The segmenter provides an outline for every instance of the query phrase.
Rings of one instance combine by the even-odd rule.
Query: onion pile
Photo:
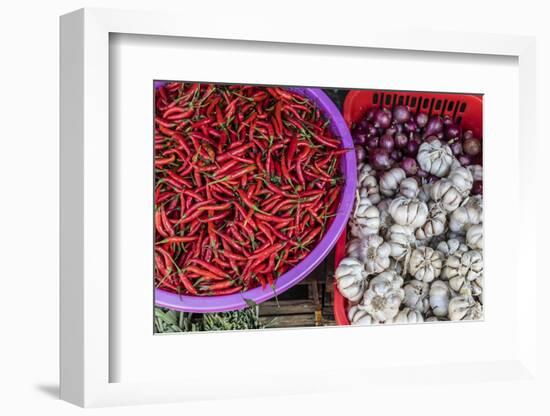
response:
[[[429,142],[439,140],[450,147],[454,156],[462,166],[482,165],[482,140],[474,136],[472,130],[465,130],[448,116],[430,115],[422,112],[415,113],[402,104],[391,109],[383,108],[371,108],[360,121],[354,124],[352,131],[358,163],[363,162],[368,163],[377,171],[378,175],[394,167],[400,167],[405,171],[408,177],[415,177],[420,184],[433,182],[437,178],[420,169],[416,160],[419,148],[423,142]],[[482,189],[482,182],[474,185],[474,193],[479,194]]]

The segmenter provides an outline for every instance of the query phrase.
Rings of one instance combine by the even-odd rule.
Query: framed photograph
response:
[[[535,50],[532,38],[462,33],[427,36],[423,33],[344,28],[330,37],[316,26],[306,34],[295,28],[281,33],[274,24],[253,27],[244,35],[236,35],[226,21],[207,30],[194,21],[183,27],[175,14],[86,9],[61,17],[61,397],[82,407],[317,392],[359,391],[367,384],[371,392],[397,389],[405,395],[434,383],[469,383],[480,389],[471,400],[498,397],[498,385],[539,389],[536,358],[536,289],[539,276],[530,242],[536,239],[537,218],[527,209],[537,202],[528,170],[537,145],[534,127]]]

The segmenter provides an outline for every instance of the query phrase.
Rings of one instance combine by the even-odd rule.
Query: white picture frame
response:
[[[535,110],[535,43],[533,38],[516,36],[463,33],[437,33],[397,29],[341,27],[338,33],[329,33],[321,26],[312,26],[305,32],[296,27],[285,27],[266,21],[248,26],[245,34],[235,33],[234,28],[225,18],[217,20],[207,27],[192,18],[179,25],[184,17],[174,13],[126,11],[101,9],[83,9],[61,17],[61,391],[61,398],[81,406],[98,406],[239,397],[263,393],[243,374],[229,389],[226,384],[232,377],[222,373],[236,370],[230,366],[219,366],[219,374],[206,372],[178,379],[168,385],[151,376],[150,370],[139,380],[125,381],[125,377],[113,376],[112,369],[121,358],[113,348],[113,313],[117,308],[110,293],[109,227],[114,225],[110,222],[109,189],[113,161],[109,158],[110,36],[116,34],[212,39],[229,41],[276,42],[282,50],[291,45],[331,45],[337,48],[349,47],[379,50],[428,51],[441,54],[497,55],[516,58],[519,71],[518,140],[528,140],[533,146],[522,146],[517,163],[519,175],[517,188],[510,191],[517,199],[519,212],[526,212],[529,204],[536,204],[535,181],[528,181],[527,170],[536,153]],[[528,385],[532,391],[542,387],[541,375],[537,371],[537,321],[529,318],[537,313],[536,286],[543,273],[536,268],[535,252],[528,250],[526,242],[536,240],[537,217],[522,214],[516,262],[522,264],[523,278],[530,290],[518,290],[514,312],[514,344],[494,361],[440,360],[436,363],[423,362],[411,367],[405,362],[351,371],[347,358],[324,372],[335,382],[326,386],[308,366],[295,365],[291,378],[283,369],[265,372],[273,386],[280,386],[279,393],[300,393],[354,390],[354,380],[360,377],[374,389],[388,389],[395,380],[411,379],[393,388],[407,390],[413,382],[417,387],[429,385],[444,372],[453,372],[455,382],[476,384],[506,382],[513,388]],[[281,342],[279,331],[260,334],[210,334],[191,340],[194,348],[218,342],[220,335],[233,342],[242,342],[244,336],[255,342]],[[292,335],[305,343],[307,338],[346,337],[359,342],[366,332],[339,331],[335,327],[319,335],[320,331],[293,330]],[[406,336],[417,328],[394,327],[395,335]],[[480,330],[460,324],[457,331]],[[485,391],[498,397],[497,387]],[[209,382],[208,392],[200,387]],[[259,78],[248,82],[261,82],[261,73]],[[247,389],[239,388],[246,382]]]

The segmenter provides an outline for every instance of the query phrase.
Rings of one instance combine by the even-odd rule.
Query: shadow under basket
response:
[[[368,110],[374,107],[380,107],[391,108],[398,105],[406,105],[414,113],[423,112],[431,115],[450,116],[454,122],[461,125],[464,130],[472,130],[475,137],[482,137],[483,124],[482,101],[482,95],[450,93],[416,92],[384,90],[353,90],[348,93],[344,102],[343,115],[349,128],[363,117]],[[336,280],[334,280],[334,314],[337,325],[350,325],[347,315],[348,300],[342,296],[337,287]],[[335,258],[335,268],[346,255],[347,229],[341,235],[336,245]]]

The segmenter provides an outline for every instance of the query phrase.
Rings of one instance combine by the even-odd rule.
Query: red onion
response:
[[[468,139],[473,137],[473,133],[472,130],[466,130],[463,135],[464,140],[465,139]]]
[[[443,131],[443,122],[440,116],[432,116],[428,121],[424,133],[425,136],[436,135],[439,133]]]
[[[416,174],[418,177],[423,178],[427,178],[429,175],[429,173],[421,169],[418,169],[417,173]]]
[[[394,141],[391,135],[387,134],[384,134],[379,140],[378,146],[383,149],[387,151],[388,153],[392,151],[394,148]]]
[[[399,150],[393,150],[390,154],[391,159],[397,162],[401,161],[401,160],[403,156],[402,152]]]
[[[396,122],[401,123],[403,123],[409,120],[411,115],[407,107],[402,105],[399,105],[393,108],[393,118]]]
[[[463,151],[462,144],[460,141],[456,141],[450,145],[450,147],[454,155],[458,155],[462,154]]]
[[[392,126],[388,128],[385,130],[385,134],[388,134],[392,136],[397,132],[397,129],[395,125],[392,125]]]
[[[448,139],[452,139],[457,138],[460,134],[460,127],[455,124],[449,124],[446,128],[445,134],[447,138]]]
[[[387,170],[391,167],[392,163],[388,152],[383,149],[377,148],[370,151],[369,156],[369,163],[374,169],[379,170]]]
[[[409,120],[403,124],[404,130],[408,132],[415,132],[417,128],[417,124],[412,120]]]
[[[418,152],[418,148],[419,148],[421,143],[419,139],[413,138],[408,141],[405,151],[409,156],[411,156],[415,157]]]
[[[468,166],[472,164],[472,162],[471,158],[467,155],[463,155],[465,154],[458,156],[458,160],[462,166]]]
[[[466,154],[471,156],[475,156],[481,153],[481,142],[477,139],[473,137],[472,137],[464,140],[463,149]]]
[[[483,192],[483,182],[481,181],[475,181],[473,182],[472,193],[475,195],[481,195]]]
[[[372,136],[368,138],[367,137],[366,146],[369,149],[374,149],[378,147],[379,142],[379,138],[376,136]]]
[[[428,116],[427,114],[423,113],[418,113],[416,116],[416,122],[417,126],[421,128],[425,127],[428,122],[429,117]]]
[[[407,136],[405,134],[401,133],[396,133],[394,139],[395,147],[399,149],[406,147],[408,140]]]
[[[400,164],[400,167],[405,171],[408,176],[416,175],[418,171],[418,167],[417,163],[415,159],[408,157],[404,157]]]
[[[367,129],[366,130],[367,135],[370,136],[377,136],[378,134],[378,129],[372,125],[369,125]]]
[[[443,118],[443,122],[444,126],[448,126],[454,123],[452,119],[449,115],[445,115]]]
[[[366,157],[366,151],[364,147],[356,144],[355,146],[355,150],[357,161],[357,162],[361,162],[365,161]]]
[[[377,110],[374,117],[375,125],[376,126],[384,129],[389,127],[391,125],[392,117],[391,112],[387,109],[386,108],[382,108]]]
[[[364,145],[367,141],[367,135],[364,133],[356,133],[355,135],[354,133],[353,139],[355,144]]]
[[[364,118],[369,121],[373,120],[376,112],[376,109],[374,108],[372,108],[368,110]]]

